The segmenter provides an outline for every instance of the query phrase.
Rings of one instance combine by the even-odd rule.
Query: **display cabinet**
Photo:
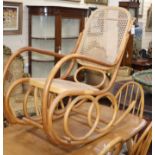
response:
[[[88,8],[69,8],[65,7],[49,6],[26,6],[28,7],[29,15],[29,45],[33,47],[48,50],[54,51],[58,53],[60,53],[67,54],[71,52],[75,46],[78,37],[80,32],[83,30],[85,22],[85,17],[88,16]],[[42,55],[29,53],[28,58],[29,68],[29,72],[32,76],[33,77],[37,77],[37,76],[41,77],[46,77],[52,67],[58,60],[55,59],[49,56],[44,56]],[[64,71],[64,67],[61,71],[62,72]]]

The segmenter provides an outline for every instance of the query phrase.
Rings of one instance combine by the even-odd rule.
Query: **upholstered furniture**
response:
[[[7,73],[6,78],[4,82],[4,95],[8,89],[13,82],[20,78],[24,77],[28,77],[29,75],[25,73],[24,72],[24,61],[22,57],[23,56],[19,56],[15,58],[10,67],[8,72]],[[14,116],[15,114],[18,118],[19,117],[23,116],[23,108],[24,98],[24,94],[27,89],[25,84],[21,84],[16,87],[16,88],[11,94],[10,99],[11,107],[13,108]],[[4,69],[9,59],[12,55],[12,52],[10,48],[4,45],[3,48],[3,59]],[[31,115],[33,115],[34,111],[34,107],[32,103],[34,102],[33,99],[33,98],[30,94],[28,101],[28,110]]]

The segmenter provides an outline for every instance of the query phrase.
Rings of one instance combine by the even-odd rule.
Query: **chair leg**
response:
[[[133,143],[133,139],[132,138],[128,140],[126,144],[127,144],[128,154],[128,155],[132,155],[132,151]]]

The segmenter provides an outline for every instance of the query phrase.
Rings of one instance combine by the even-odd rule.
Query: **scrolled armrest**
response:
[[[23,48],[22,48],[18,50],[14,53],[12,55],[9,59],[7,63],[6,64],[4,69],[3,80],[5,80],[8,69],[10,66],[10,65],[15,58],[21,54],[25,52],[33,52],[42,54],[52,56],[59,58],[61,58],[65,56],[62,54],[55,53],[54,51],[50,51],[38,49],[30,47],[25,47]]]

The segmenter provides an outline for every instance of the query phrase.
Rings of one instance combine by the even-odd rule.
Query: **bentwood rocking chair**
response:
[[[115,121],[118,108],[115,97],[110,93],[108,92],[114,82],[125,51],[125,48],[129,38],[131,28],[133,24],[130,13],[126,9],[115,7],[104,7],[97,10],[92,13],[88,20],[85,28],[79,38],[73,53],[65,56],[60,54],[49,51],[45,51],[29,47],[21,49],[12,56],[6,66],[4,72],[4,81],[9,67],[14,58],[18,55],[24,52],[35,52],[61,58],[51,70],[51,71],[46,79],[34,78],[22,78],[14,82],[7,91],[4,97],[5,101],[4,108],[6,120],[11,123],[17,123],[25,125],[28,124],[43,129],[53,143],[67,146],[80,145],[93,141],[107,133],[112,127]],[[10,95],[16,86],[25,83],[28,85],[28,89],[25,95],[23,106],[23,110],[24,116],[21,118],[17,118],[14,114],[9,101]],[[92,70],[101,73],[103,77],[101,83],[96,86],[89,85],[83,82],[78,81],[78,75],[81,70]],[[112,103],[113,114],[109,118],[107,115],[106,108],[102,108],[100,104],[102,98],[106,98]],[[28,99],[29,95],[34,95],[34,103],[36,111],[36,116],[30,116],[27,110]],[[70,64],[64,75],[56,78],[56,76],[59,71],[68,60]],[[77,69],[74,74],[74,81],[65,80],[70,74],[76,64],[79,64]],[[38,98],[41,98],[41,108],[38,103]],[[105,115],[104,121],[101,117],[101,113]],[[109,83],[105,85],[107,77],[109,82]]]

